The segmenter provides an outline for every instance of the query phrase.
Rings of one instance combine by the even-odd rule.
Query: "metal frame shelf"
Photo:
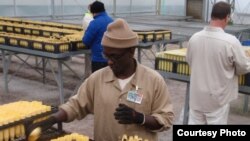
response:
[[[9,65],[11,61],[11,55],[14,54],[14,55],[23,54],[28,56],[26,59],[20,59],[22,58],[18,57],[23,63],[23,64],[27,64],[29,66],[27,62],[27,61],[29,57],[30,56],[41,57],[43,61],[43,69],[44,69],[45,66],[44,65],[45,60],[43,59],[48,59],[49,63],[50,64],[52,73],[53,73],[59,89],[59,94],[60,104],[63,104],[64,102],[63,82],[62,76],[63,78],[63,73],[62,69],[63,65],[65,66],[71,71],[75,74],[77,74],[63,61],[65,61],[71,57],[72,57],[83,54],[90,54],[90,50],[81,50],[68,52],[62,53],[52,53],[34,50],[24,48],[20,47],[15,47],[4,45],[0,45],[0,49],[2,53],[3,66],[3,70],[4,78],[3,76],[5,88],[5,93],[8,93],[8,81],[9,81],[8,77],[8,73]],[[53,68],[50,62],[51,59],[57,61],[57,66],[58,64],[57,71],[57,75],[56,72]],[[45,71],[43,70],[43,78],[45,78],[44,73]],[[81,78],[80,76],[77,77]],[[86,65],[85,68],[87,68]]]

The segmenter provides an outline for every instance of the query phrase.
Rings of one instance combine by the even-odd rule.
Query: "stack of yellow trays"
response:
[[[22,24],[33,25],[42,26],[55,27],[63,29],[70,29],[74,30],[81,31],[83,30],[81,26],[69,24],[56,23],[52,22],[46,22],[40,21],[30,20],[17,18],[5,17],[1,17],[0,15],[0,21],[8,22],[11,23]]]
[[[49,38],[41,37],[30,35],[16,34],[12,33],[0,32],[0,43],[7,44],[13,46],[22,47],[31,49],[44,51],[49,52],[58,53],[63,52],[67,52],[71,50],[71,44],[70,40],[66,40],[54,38]]]
[[[4,21],[0,21],[0,31],[7,32],[11,32],[21,34],[25,34],[41,36],[47,36],[45,37],[52,36],[56,36],[72,34],[79,32],[78,30],[68,29],[64,29],[57,27],[44,26],[38,25],[29,24],[19,23],[12,23]]]
[[[72,50],[75,51],[73,50],[84,49],[86,46],[83,44],[82,39],[83,35],[84,37],[84,32],[82,31],[83,32],[79,32],[72,34],[66,35],[61,37],[60,40],[64,41],[68,41],[72,43]]]
[[[71,133],[73,134],[62,136],[64,137],[55,138],[57,139],[53,139],[50,141],[89,141],[89,137],[75,133]]]
[[[167,50],[169,51],[160,52],[156,54],[156,70],[158,70],[175,73],[183,75],[189,75],[191,74],[191,70],[185,59],[187,49],[185,48],[181,48],[183,49]],[[250,74],[245,74],[247,75],[240,75],[239,78],[239,85],[245,85],[250,86],[250,78],[248,75]],[[246,52],[250,52],[250,47],[244,47],[244,48]]]
[[[171,50],[170,50],[162,52],[157,53],[156,57],[158,61],[158,62],[155,63],[158,64],[156,69],[159,70],[176,73],[186,75],[190,75],[190,69],[188,65],[185,60],[186,50],[186,48],[181,48],[183,49]]]
[[[0,141],[8,141],[20,138],[24,138],[25,136],[25,132],[24,123],[20,123],[22,120],[36,116],[51,111],[51,107],[49,106],[43,105],[42,102],[36,101],[29,102],[27,101],[17,101],[19,102],[8,103],[10,104],[5,104],[0,106]],[[36,122],[41,121],[47,118],[46,116],[41,118],[36,119],[35,118],[33,122]]]
[[[155,41],[164,40],[170,40],[172,37],[172,32],[169,30],[159,30],[155,31]]]
[[[153,31],[149,31],[141,32],[143,31],[139,31],[137,32],[139,39],[139,41],[144,42],[153,42],[154,36],[154,32]]]
[[[172,32],[168,30],[153,30],[151,31],[135,31],[138,35],[140,43],[141,42],[152,42],[164,40],[170,40],[172,37]]]
[[[4,17],[0,17],[0,44],[18,47],[23,47],[28,49],[32,49],[42,51],[56,53],[60,53],[79,50],[82,49],[86,49],[85,45],[82,42],[82,38],[84,34],[82,27],[67,24],[51,23],[46,22],[38,21],[27,20],[14,18]]]

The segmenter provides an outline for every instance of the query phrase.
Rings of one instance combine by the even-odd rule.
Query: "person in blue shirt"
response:
[[[95,1],[91,4],[90,5],[90,11],[93,15],[93,19],[94,18],[89,24],[85,32],[82,40],[86,47],[91,49],[91,68],[92,72],[95,72],[97,70],[107,66],[107,60],[103,57],[102,52],[103,52],[103,48],[101,44],[101,41],[104,33],[109,23],[113,22],[113,19],[107,14],[105,10],[104,3],[103,3],[99,1]]]

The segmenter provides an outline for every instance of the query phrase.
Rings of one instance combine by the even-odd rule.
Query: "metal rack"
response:
[[[62,78],[63,76],[62,68],[64,64],[65,68],[66,67],[75,74],[81,79],[83,77],[78,76],[76,72],[73,71],[64,61],[68,60],[71,56],[72,57],[83,54],[90,54],[90,50],[81,50],[68,52],[62,53],[53,53],[45,52],[34,50],[32,50],[20,47],[15,47],[4,45],[0,45],[0,49],[2,53],[3,67],[4,83],[5,87],[4,86],[5,93],[8,93],[8,81],[9,81],[8,77],[8,73],[9,65],[11,61],[11,55],[13,55],[17,56],[18,54],[22,54],[27,55],[27,58],[25,59],[20,58],[18,55],[17,59],[18,57],[23,63],[24,64],[28,64],[27,61],[29,57],[30,56],[41,57],[43,62],[43,72],[40,72],[37,70],[42,76],[43,74],[43,81],[45,77],[45,72],[44,67],[45,69],[45,64],[46,58],[48,63],[56,81],[59,89],[59,94],[60,104],[63,104],[64,102],[63,82]],[[57,75],[51,64],[50,60],[56,60],[57,62],[58,67],[57,68]],[[27,65],[30,66],[32,65]]]

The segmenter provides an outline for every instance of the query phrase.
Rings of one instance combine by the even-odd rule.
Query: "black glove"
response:
[[[138,112],[124,104],[119,104],[119,106],[120,107],[116,108],[116,112],[114,114],[116,121],[117,119],[120,124],[143,124],[144,120],[144,114]]]
[[[50,116],[49,118],[44,120],[40,122],[35,123],[30,125],[31,124],[26,125],[26,129],[25,132],[27,138],[28,138],[32,131],[35,130],[35,129],[40,127],[41,128],[41,132],[43,132],[47,130],[52,127],[56,122],[57,124],[57,121],[55,117],[54,116]]]

